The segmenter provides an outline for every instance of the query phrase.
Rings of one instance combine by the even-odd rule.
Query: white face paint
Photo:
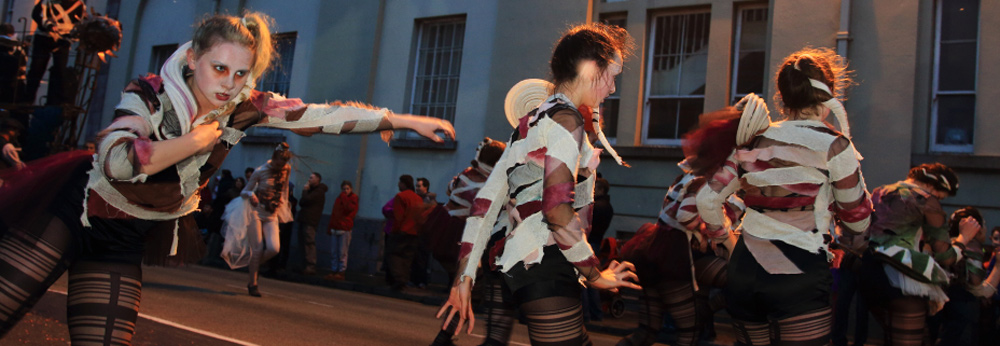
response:
[[[194,72],[191,90],[196,97],[199,113],[210,111],[222,106],[237,94],[246,83],[253,60],[253,55],[249,48],[235,43],[227,42],[220,42],[209,48],[199,57],[195,57],[193,50],[189,50],[187,56],[188,67]]]

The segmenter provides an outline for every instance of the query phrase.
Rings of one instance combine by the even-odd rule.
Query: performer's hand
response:
[[[451,123],[446,120],[437,118],[407,114],[394,114],[389,117],[394,129],[405,128],[413,130],[419,134],[435,142],[444,142],[435,132],[438,131],[443,131],[446,137],[454,140],[455,136],[454,129]]]
[[[448,298],[436,315],[436,318],[440,318],[451,307],[442,326],[442,330],[445,330],[455,316],[456,312],[459,314],[459,322],[455,331],[455,335],[459,334],[465,321],[469,321],[467,330],[467,334],[471,334],[474,327],[475,319],[471,306],[472,278],[465,277],[463,281],[452,286],[451,291]]]
[[[249,200],[252,206],[256,207],[259,203],[259,200],[255,194],[251,194],[249,198]]]
[[[640,281],[634,272],[635,268],[633,264],[627,261],[619,263],[618,261],[610,261],[608,268],[601,272],[599,277],[595,280],[589,282],[590,286],[600,289],[611,290],[615,290],[619,287],[626,287],[641,290],[641,286],[634,283]]]
[[[974,239],[981,230],[982,227],[974,217],[970,216],[963,219],[959,222],[959,236],[958,240],[965,244]]]
[[[219,128],[219,124],[216,120],[212,122],[203,124],[196,127],[189,133],[195,145],[199,149],[197,153],[203,153],[210,152],[214,147],[223,131]]]

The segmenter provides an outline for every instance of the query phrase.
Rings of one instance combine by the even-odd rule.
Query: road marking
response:
[[[170,326],[176,328],[199,334],[244,346],[258,346],[260,345],[232,338],[185,325],[141,313],[139,313],[138,316],[152,321]],[[47,291],[58,293],[63,295],[67,295],[67,292],[51,288]]]

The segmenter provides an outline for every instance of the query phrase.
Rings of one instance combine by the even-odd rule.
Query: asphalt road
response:
[[[246,273],[195,266],[182,268],[145,267],[142,303],[134,344],[145,345],[429,345],[440,327],[440,321],[432,318],[438,307],[406,300],[317,286],[265,279],[261,283],[262,298],[250,297],[246,292]],[[65,276],[57,282],[29,315],[0,342],[4,345],[67,345],[69,338],[65,322],[65,293],[67,284]],[[457,345],[479,345],[486,329],[478,323],[472,336],[464,335],[458,340]],[[526,327],[517,324],[510,345],[525,345],[529,343]],[[590,332],[595,345],[613,345],[621,337]]]

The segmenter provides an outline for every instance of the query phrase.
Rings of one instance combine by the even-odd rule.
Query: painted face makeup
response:
[[[191,89],[197,100],[199,114],[215,109],[223,105],[235,96],[246,83],[253,60],[253,55],[249,48],[235,43],[227,42],[220,42],[207,50],[199,57],[195,57],[194,51],[189,51],[187,56],[188,66],[194,73]]]

